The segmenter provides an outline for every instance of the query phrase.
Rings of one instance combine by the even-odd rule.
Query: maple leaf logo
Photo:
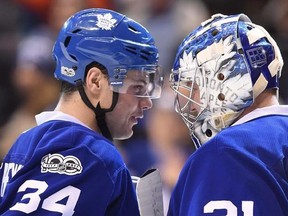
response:
[[[188,53],[188,55],[185,51],[182,58],[180,58],[180,66],[179,71],[181,71],[181,79],[184,80],[192,80],[190,79],[194,78],[196,71],[200,69],[197,66],[197,64],[196,59],[193,59],[192,52]]]
[[[187,70],[193,68],[193,60],[192,53],[191,51],[188,55],[185,51],[183,54],[183,58],[180,58],[180,68],[184,70]]]
[[[116,25],[114,24],[118,21],[115,19],[113,19],[112,15],[109,13],[102,15],[101,14],[97,15],[98,20],[96,24],[96,26],[102,29],[103,30],[110,30]]]

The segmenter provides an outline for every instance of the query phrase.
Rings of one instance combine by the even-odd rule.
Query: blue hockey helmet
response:
[[[181,115],[188,127],[197,147],[210,139],[223,129],[231,125],[244,109],[253,104],[255,98],[266,89],[274,88],[278,88],[283,62],[280,51],[276,43],[264,28],[251,22],[249,18],[243,14],[228,16],[217,14],[210,19],[204,22],[187,36],[183,41],[179,47],[170,78],[170,83],[172,88],[176,93],[175,107],[177,112]]]
[[[59,34],[53,49],[53,54],[56,64],[55,77],[60,80],[76,85],[79,80],[85,83],[85,69],[90,63],[95,62],[105,67],[108,73],[110,85],[114,91],[121,93],[130,93],[142,97],[158,98],[161,93],[161,89],[163,81],[163,75],[158,64],[158,50],[151,35],[143,26],[121,14],[110,10],[97,8],[93,8],[80,11],[68,19],[63,26]],[[144,78],[146,84],[144,90],[140,92],[127,92],[129,83],[137,81]],[[130,82],[123,82],[129,76]]]

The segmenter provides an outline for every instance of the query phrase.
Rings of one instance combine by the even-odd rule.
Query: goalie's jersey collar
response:
[[[238,125],[249,121],[260,117],[271,115],[283,115],[288,116],[288,105],[272,105],[274,106],[265,107],[256,109],[242,117],[242,118],[235,122],[232,126]]]

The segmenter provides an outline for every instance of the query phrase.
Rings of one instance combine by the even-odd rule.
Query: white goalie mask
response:
[[[190,33],[183,41],[179,47],[170,78],[171,87],[176,94],[175,105],[175,109],[181,116],[188,127],[195,144],[197,148],[210,139],[223,129],[231,125],[242,112],[246,108],[252,104],[257,96],[266,89],[273,88],[278,88],[283,62],[279,48],[267,31],[260,26],[253,24],[247,16],[243,14],[231,16],[225,16],[218,13],[210,19],[202,23],[200,27]]]

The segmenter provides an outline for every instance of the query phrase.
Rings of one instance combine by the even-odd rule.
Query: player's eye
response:
[[[147,92],[147,86],[140,84],[137,84],[129,86],[127,93],[130,94],[138,96],[144,96]]]
[[[146,93],[146,88],[142,85],[134,85],[133,88],[134,95],[144,95],[145,91]]]

